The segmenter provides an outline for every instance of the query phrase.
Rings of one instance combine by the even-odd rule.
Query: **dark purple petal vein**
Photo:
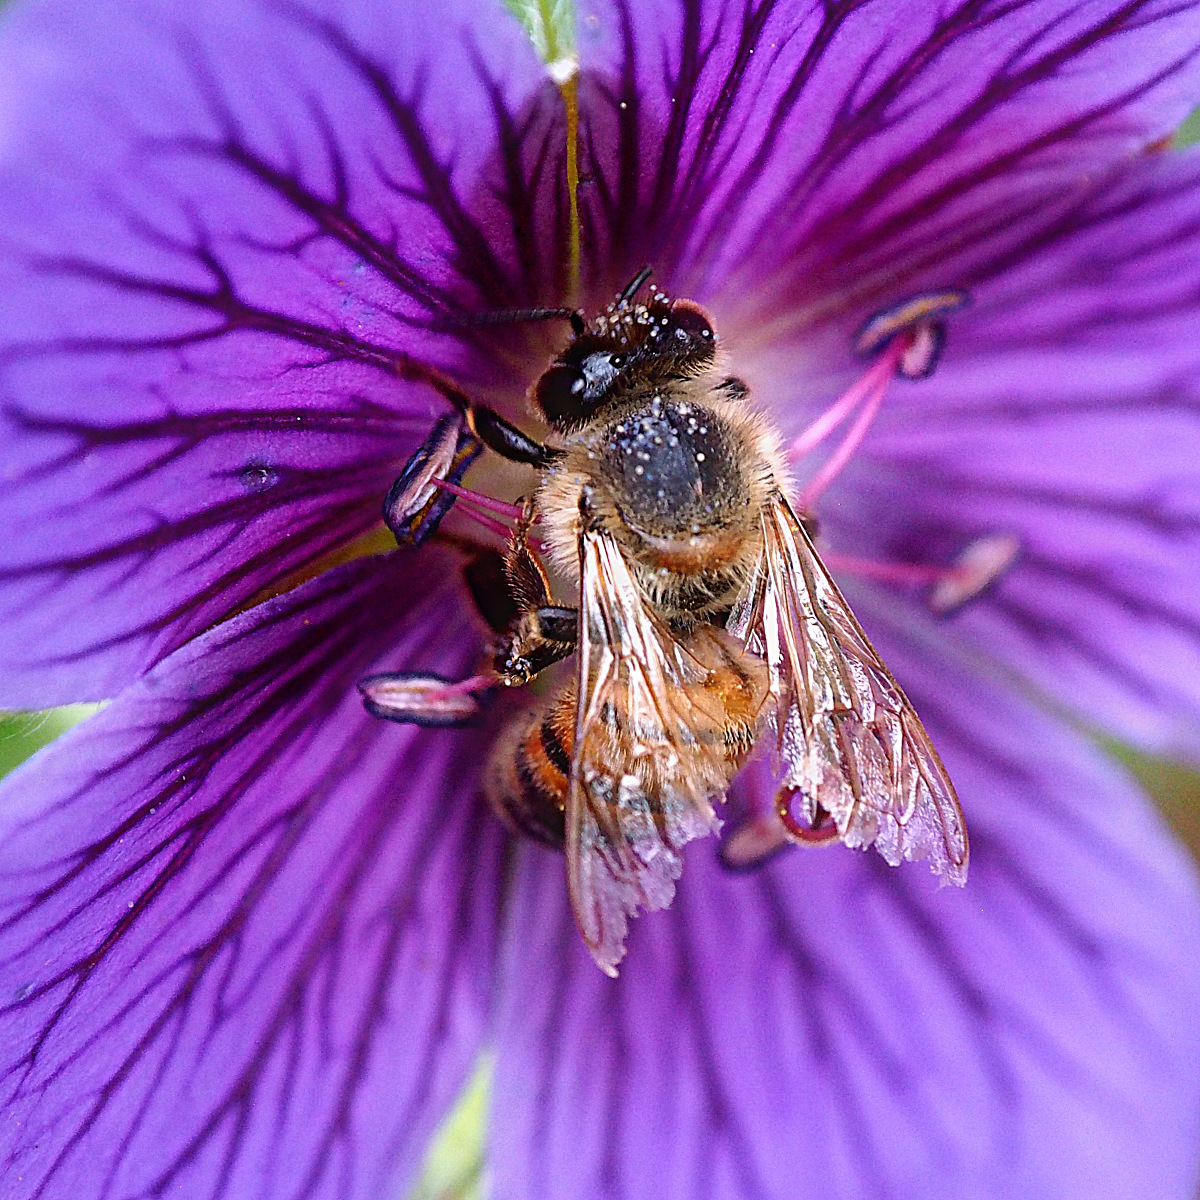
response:
[[[1174,131],[1200,95],[1200,6],[1175,0],[1112,0],[1066,5],[1053,0],[963,0],[936,6],[917,0],[851,0],[798,4],[772,0],[672,0],[651,6],[616,0],[589,0],[581,8],[587,250],[599,293],[641,262],[654,262],[671,287],[710,303],[727,333],[773,339],[778,311],[807,325],[881,306],[900,265],[906,273],[994,255],[1004,238],[996,220],[1069,189],[1083,174],[1119,160]]]
[[[479,643],[452,585],[426,586],[427,570],[451,571],[447,556],[429,550],[420,564],[401,556],[350,563],[195,640],[6,781],[0,799],[0,1104],[4,1191],[15,1200],[132,1200],[172,1194],[195,1200],[241,1200],[253,1196],[375,1200],[408,1186],[435,1124],[471,1069],[487,1015],[503,835],[476,798],[477,734],[421,731],[378,722],[364,713],[354,681],[369,670],[409,665],[451,674],[472,670]]]
[[[0,439],[4,443],[0,612],[7,628],[0,705],[31,706],[109,695],[138,671],[264,588],[374,524],[387,484],[446,400],[415,379],[430,364],[511,397],[520,387],[508,362],[446,322],[447,314],[531,301],[556,286],[559,207],[553,198],[562,140],[557,95],[514,19],[463,0],[429,7],[391,4],[123,3],[92,9],[54,0],[6,8],[0,28],[0,58],[6,83],[0,151]]]
[[[896,627],[881,609],[869,627],[925,719],[959,786],[974,844],[968,887],[938,890],[918,863],[891,870],[874,855],[835,848],[790,851],[753,875],[724,873],[710,843],[696,844],[671,910],[638,921],[618,981],[600,977],[578,944],[554,855],[523,849],[504,947],[492,1142],[497,1200],[710,1200],[937,1199],[955,1195],[985,1200],[1191,1200],[1196,1187],[1200,1044],[1193,1017],[1200,994],[1200,898],[1194,868],[1129,781],[1074,734],[978,674],[931,626]],[[739,786],[756,787],[753,768]]]

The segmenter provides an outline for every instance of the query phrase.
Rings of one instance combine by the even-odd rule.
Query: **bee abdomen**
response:
[[[561,849],[565,841],[564,811],[568,795],[576,717],[576,688],[569,684],[542,707],[517,716],[497,741],[486,777],[486,793],[495,812],[512,831]],[[709,670],[704,681],[679,685],[692,701],[689,753],[698,754],[711,773],[714,793],[721,792],[754,747],[758,714],[767,688],[766,670],[762,663],[735,653],[723,631],[704,626],[688,641],[692,652]],[[602,706],[588,742],[594,770],[614,782],[630,772],[639,774],[652,813],[662,814],[663,795],[674,770],[670,755],[662,758],[635,752],[635,744],[666,746],[668,739],[665,731],[652,725],[632,727],[619,694]],[[594,792],[592,803],[602,802],[601,792]]]
[[[560,849],[565,841],[564,810],[570,772],[575,704],[572,694],[562,694],[544,708],[518,716],[502,735],[494,751],[486,782],[487,797],[498,815],[513,831]]]

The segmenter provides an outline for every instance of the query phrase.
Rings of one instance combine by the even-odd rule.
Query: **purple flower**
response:
[[[1133,786],[1079,730],[1082,722],[1149,749],[1195,755],[1200,742],[1199,475],[1200,157],[1157,150],[1200,94],[1200,6],[1173,0],[831,0],[813,5],[762,0],[585,0],[572,111],[508,12],[484,0],[210,0],[206,3],[23,1],[6,8],[0,33],[0,332],[3,348],[0,706],[113,700],[8,779],[0,793],[0,1133],[6,1197],[52,1200],[371,1198],[400,1195],[482,1048],[496,1056],[489,1160],[497,1199],[1192,1197],[1200,1122],[1200,897],[1193,869]],[[1022,556],[985,596],[943,620],[912,587],[843,579],[858,615],[920,712],[958,787],[973,840],[970,884],[938,891],[928,871],[845,849],[789,850],[749,874],[724,870],[712,838],[692,845],[673,907],[635,921],[619,980],[597,971],[572,924],[560,855],[508,836],[477,794],[491,730],[389,725],[364,713],[355,683],[382,670],[471,675],[486,646],[453,544],[381,554],[380,502],[446,405],[429,370],[519,421],[525,392],[567,336],[552,325],[482,328],[470,314],[567,300],[577,225],[584,310],[593,314],[645,263],[666,290],[706,305],[755,400],[791,437],[862,373],[854,338],[871,315],[936,287],[966,292],[934,375],[895,382],[863,447],[820,501],[822,547],[848,558],[943,566],[982,536],[1015,534]],[[760,766],[735,785],[735,814],[767,794]]]

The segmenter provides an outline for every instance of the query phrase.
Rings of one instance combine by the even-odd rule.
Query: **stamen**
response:
[[[460,513],[489,531],[498,535],[506,541],[511,538],[512,532],[510,527],[483,512],[468,507],[458,510]]]
[[[430,537],[454,501],[448,496],[441,496],[438,490],[445,476],[456,484],[483,449],[483,443],[465,427],[459,414],[439,418],[427,437],[410,458],[401,475],[390,488],[383,505],[383,518],[401,546],[417,546]]]
[[[789,459],[794,462],[811,451],[837,429],[861,404],[861,411],[837,449],[801,491],[796,506],[805,512],[838,476],[861,445],[886,396],[892,380],[898,375],[913,379],[929,376],[936,367],[946,337],[942,316],[967,304],[966,293],[949,289],[916,295],[874,316],[866,323],[854,342],[858,355],[879,355],[866,373],[794,440],[789,448]]]
[[[452,493],[466,502],[474,504],[481,508],[515,520],[521,518],[524,510],[521,506],[500,501],[482,493],[476,492],[443,478],[437,478],[429,481],[436,487]]]
[[[937,584],[952,582],[957,585],[966,574],[956,567],[945,567],[926,564],[891,562],[862,558],[823,550],[820,557],[829,568],[884,582],[904,584]]]
[[[457,696],[468,695],[498,686],[500,681],[494,673],[489,672],[479,674],[449,685],[429,694],[428,699],[438,701]]]
[[[507,542],[512,540],[514,530],[510,527],[481,511],[477,511],[469,506],[455,510]],[[527,536],[526,540],[528,545],[539,554],[544,553],[546,549],[545,543],[538,538]],[[516,509],[519,518],[523,511],[520,506],[506,505],[499,501],[492,501],[493,505]],[[452,486],[449,490],[459,495],[461,490]],[[444,486],[444,481],[439,481],[438,486]]]
[[[895,350],[890,354],[886,354],[874,363],[842,396],[795,438],[788,449],[788,457],[793,463],[814,449],[842,424],[864,398],[874,393],[881,383],[891,382],[903,350]]]
[[[916,379],[932,373],[944,335],[944,325],[941,318],[967,304],[968,298],[965,292],[953,288],[918,294],[873,315],[859,332],[855,345],[856,352],[863,357],[874,354],[903,332],[919,333],[910,346],[914,356],[910,362],[901,364],[901,373]]]
[[[951,572],[936,585],[929,598],[930,607],[940,615],[945,615],[959,608],[979,595],[994,582],[1014,563],[1020,552],[1021,544],[1015,534],[999,533],[979,538],[968,544],[959,555]]]
[[[842,471],[860,447],[881,407],[902,359],[909,348],[911,337],[902,336],[895,339],[880,358],[870,369],[860,383],[868,382],[859,395],[864,398],[862,409],[840,444],[823,465],[819,472],[806,483],[799,496],[797,507],[806,512]],[[836,427],[853,408],[850,404],[829,429]],[[846,396],[832,407],[839,408]]]
[[[957,609],[979,595],[1011,566],[1020,552],[1020,540],[1013,534],[999,533],[978,538],[967,545],[951,566],[911,563],[889,562],[847,555],[834,551],[821,551],[821,558],[828,567],[887,583],[921,585],[934,585],[928,601],[934,612],[944,615]]]
[[[932,374],[939,360],[945,341],[945,326],[939,322],[925,322],[918,325],[913,329],[910,342],[901,358],[898,369],[898,374],[911,379],[926,378]]]
[[[475,695],[495,686],[497,681],[493,675],[480,674],[456,683],[436,675],[411,672],[391,672],[369,676],[361,680],[358,685],[368,711],[376,716],[399,723],[438,727],[460,726],[469,723],[481,714],[481,706]]]
[[[742,872],[757,869],[781,851],[793,844],[777,813],[773,811],[751,814],[725,836],[720,844],[719,853],[722,864],[731,871]]]
[[[829,814],[817,803],[815,820],[812,826],[803,825],[792,815],[791,806],[793,799],[798,795],[804,795],[796,789],[784,788],[778,792],[776,799],[776,811],[789,839],[798,844],[809,846],[821,846],[829,844],[841,837],[838,828]]]

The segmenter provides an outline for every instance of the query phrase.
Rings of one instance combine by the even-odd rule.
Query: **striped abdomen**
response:
[[[494,810],[511,829],[546,844],[561,848],[565,840],[564,809],[569,777],[575,715],[575,689],[573,685],[558,693],[539,709],[520,714],[508,725],[495,746],[486,778],[486,792]]]
[[[495,747],[486,780],[487,795],[495,811],[510,828],[543,843],[561,848],[565,842],[564,811],[568,791],[576,721],[576,684],[570,682],[536,710],[523,713],[508,726]],[[688,693],[697,693],[695,709],[711,715],[700,719],[691,732],[726,787],[753,747],[758,718],[766,690],[765,666],[757,659],[742,656],[723,630],[704,625],[689,638],[690,649],[710,670],[704,683],[686,685]],[[623,720],[623,706],[618,702],[602,708],[603,734],[601,757],[612,769],[605,772],[618,779],[629,770],[638,773],[652,802],[656,792],[654,761],[633,754],[630,743],[656,740],[633,736]]]

